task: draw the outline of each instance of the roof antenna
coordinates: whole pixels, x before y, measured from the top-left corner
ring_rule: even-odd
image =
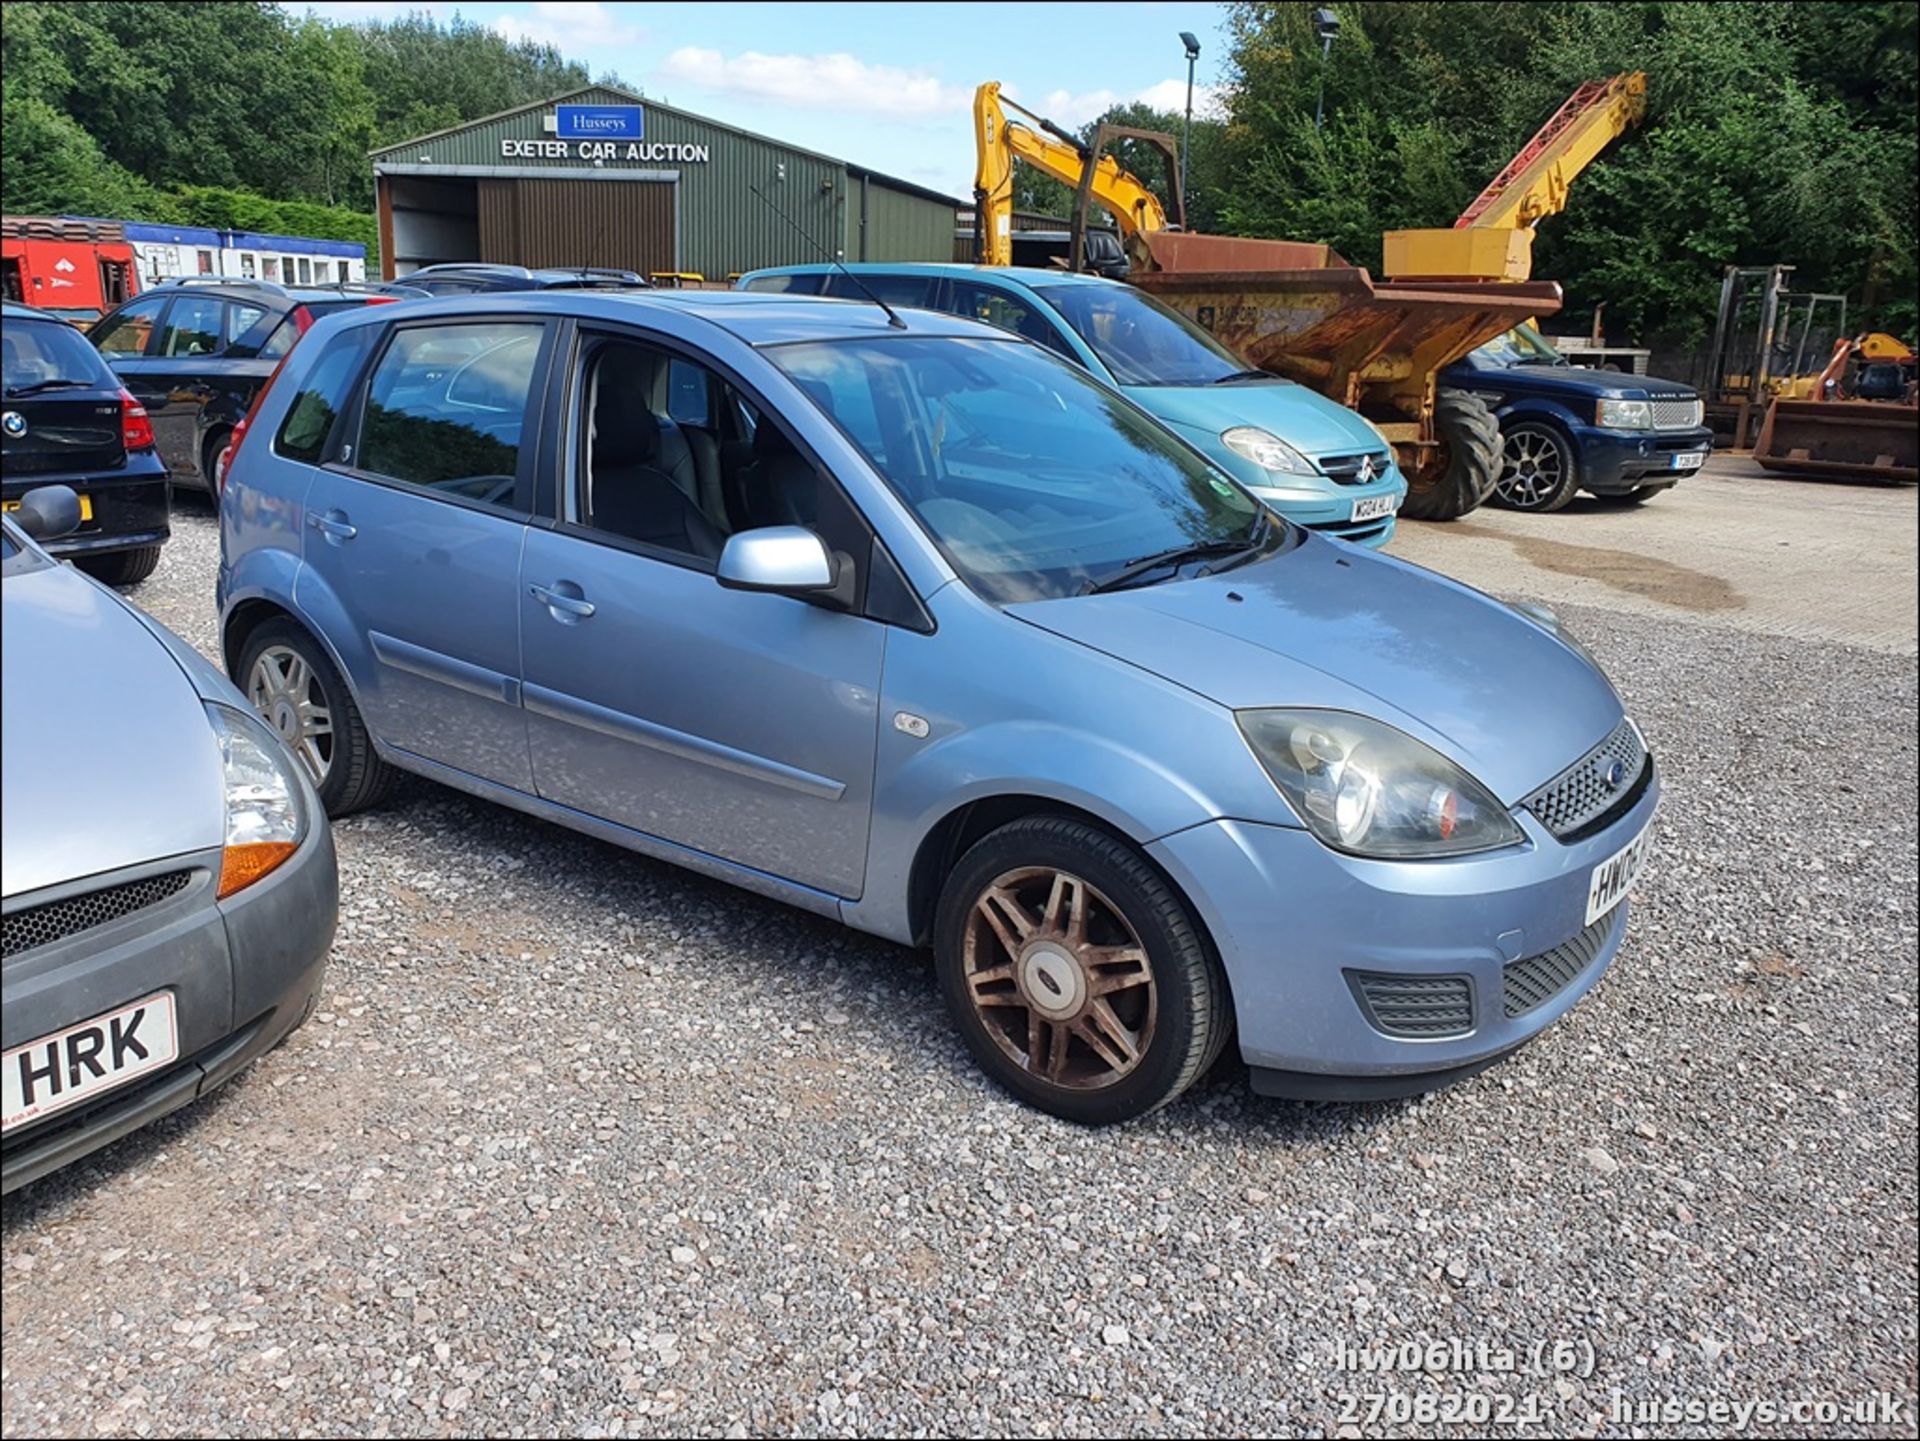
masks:
[[[860,278],[846,266],[840,258],[828,251],[825,246],[796,222],[756,185],[749,183],[749,189],[817,250],[858,288],[862,294],[884,311],[892,328],[907,329],[906,324],[886,302],[864,284]]]

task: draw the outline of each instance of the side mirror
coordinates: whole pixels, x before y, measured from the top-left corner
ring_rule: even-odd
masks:
[[[26,492],[12,516],[23,532],[36,541],[54,540],[70,534],[78,528],[82,519],[79,497],[73,489],[64,485],[46,485]]]
[[[800,526],[771,526],[739,532],[728,538],[718,561],[717,578],[723,588],[804,596],[835,590],[842,568],[820,537]]]

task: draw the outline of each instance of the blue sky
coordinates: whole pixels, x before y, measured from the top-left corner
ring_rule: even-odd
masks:
[[[656,100],[967,198],[972,188],[971,94],[978,82],[997,78],[1024,105],[1065,125],[1078,126],[1116,102],[1144,98],[1176,112],[1185,104],[1186,65],[1179,32],[1192,31],[1204,47],[1196,72],[1195,110],[1204,113],[1224,55],[1225,5],[1204,3],[913,4],[636,4],[600,3],[462,4],[349,0],[345,3],[288,4],[334,20],[390,18],[418,8],[445,20],[457,13],[507,34],[549,42],[596,74],[612,69]]]

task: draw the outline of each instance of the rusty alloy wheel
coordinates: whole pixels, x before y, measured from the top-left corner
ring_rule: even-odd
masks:
[[[1082,878],[1052,867],[1028,867],[1002,873],[979,894],[966,921],[961,959],[966,991],[987,1033],[1008,1058],[1039,1080],[1074,1091],[1096,1091],[1121,1081],[1135,1070],[1151,1045],[1157,1010],[1156,988],[1147,950],[1116,905]]]

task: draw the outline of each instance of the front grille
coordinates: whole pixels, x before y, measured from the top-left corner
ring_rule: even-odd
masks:
[[[1421,1038],[1442,1037],[1467,1033],[1473,1026],[1473,1003],[1471,979],[1461,975],[1433,976],[1347,971],[1346,976],[1356,998],[1372,1027],[1387,1035]]]
[[[1321,458],[1317,463],[1324,474],[1339,484],[1347,485],[1369,484],[1385,475],[1391,463],[1390,453],[1382,450]]]
[[[1665,398],[1656,397],[1651,402],[1653,423],[1657,430],[1673,430],[1697,428],[1703,424],[1704,410],[1703,402],[1696,398],[1669,397]]]
[[[119,919],[175,895],[188,885],[193,872],[184,870],[144,878],[20,910],[4,916],[4,942],[0,954],[9,958]]]
[[[1605,740],[1521,803],[1557,838],[1571,841],[1610,822],[1617,810],[1631,804],[1643,787],[1639,784],[1650,762],[1645,744],[1630,720],[1624,719]]]
[[[1504,1010],[1508,1018],[1520,1017],[1553,999],[1594,961],[1624,917],[1625,906],[1616,906],[1613,910],[1567,941],[1547,952],[1509,964],[1504,970]]]

